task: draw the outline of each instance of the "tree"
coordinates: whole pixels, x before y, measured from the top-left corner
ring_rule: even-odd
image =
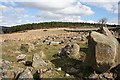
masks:
[[[107,18],[104,18],[100,19],[98,23],[101,24],[101,27],[106,26],[107,20]]]

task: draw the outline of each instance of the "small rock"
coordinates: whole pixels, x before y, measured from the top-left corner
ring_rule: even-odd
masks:
[[[57,69],[57,71],[61,71],[61,67]]]
[[[18,79],[18,80],[25,79],[30,80],[28,79],[33,79],[33,77],[31,72],[27,67],[20,75]]]
[[[21,44],[20,50],[23,51],[28,52],[29,50],[29,45],[27,44]]]
[[[6,60],[0,59],[0,66],[2,69],[6,69],[7,70],[12,68],[13,66],[12,62],[10,62]]]
[[[21,54],[16,57],[17,61],[18,62],[22,62],[26,61],[26,55],[25,54]]]
[[[65,75],[65,76],[69,77],[70,76],[67,72]]]

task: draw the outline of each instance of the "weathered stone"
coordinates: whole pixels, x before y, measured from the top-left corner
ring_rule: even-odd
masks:
[[[26,55],[25,54],[21,54],[16,57],[18,63],[19,62],[25,62],[26,60]]]
[[[88,64],[94,68],[96,70],[102,72],[106,71],[118,65],[120,61],[118,60],[120,60],[118,56],[119,55],[118,48],[119,43],[118,42],[112,34],[107,28],[103,27],[102,33],[94,32],[94,31],[90,33],[89,37],[88,38],[88,50],[89,54],[87,54],[87,60]]]
[[[41,52],[39,54],[41,58],[45,60],[46,58],[46,56],[43,51],[39,51]]]
[[[21,44],[20,50],[23,51],[28,52],[29,50],[29,45],[27,44]]]
[[[19,76],[18,80],[25,79],[31,80],[30,79],[32,80],[33,78],[31,71],[27,68],[19,75]]]
[[[38,68],[42,66],[46,66],[47,64],[40,56],[39,54],[35,53],[33,56],[32,62],[32,66],[36,68]]]
[[[13,70],[9,70],[3,69],[1,73],[0,71],[0,77],[3,79],[15,79],[14,75],[15,77],[14,72]]]
[[[25,43],[27,44],[21,44],[20,50],[26,52],[30,52],[34,50],[34,45],[29,43]]]
[[[67,73],[66,72],[65,76],[68,77],[71,75]]]
[[[6,60],[1,59],[0,62],[0,67],[7,70],[12,68],[13,66],[12,62],[10,62]]]
[[[76,58],[79,57],[80,54],[79,51],[80,48],[78,44],[71,44],[73,45],[69,44],[67,45],[61,50],[60,54],[61,58],[63,56],[68,56],[72,58]]]
[[[61,71],[61,67],[56,69],[58,70],[56,71]]]
[[[96,73],[91,75],[88,77],[90,80],[99,80],[97,79],[104,80],[114,80],[113,75],[113,73],[109,73],[97,74]]]
[[[14,75],[15,79],[16,79],[20,76],[18,75],[24,71],[24,69],[23,68],[15,67],[13,68],[14,72],[15,77]]]
[[[51,42],[50,40],[49,45],[56,45],[60,44],[60,42],[52,41]]]
[[[87,78],[95,80],[99,78],[99,75],[97,74],[92,74]]]
[[[3,70],[2,74],[2,78],[5,79],[15,79],[14,71],[12,70]]]

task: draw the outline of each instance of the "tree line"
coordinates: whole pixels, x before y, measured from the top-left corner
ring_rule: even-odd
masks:
[[[77,22],[44,22],[42,23],[38,23],[24,24],[20,25],[12,26],[8,28],[3,29],[3,33],[11,33],[15,32],[28,30],[37,29],[42,29],[55,28],[65,28],[63,27],[70,28],[74,28],[87,27],[98,27],[102,25],[103,24],[97,23],[91,23]],[[107,23],[107,26],[114,27],[116,27],[116,25],[108,25]]]

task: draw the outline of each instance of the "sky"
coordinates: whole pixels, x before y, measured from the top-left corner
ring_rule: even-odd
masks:
[[[31,23],[48,22],[56,21],[63,22],[82,22],[97,23],[100,19],[105,18],[107,19],[107,23],[110,24],[118,24],[118,12],[119,14],[118,8],[118,4],[119,0],[32,0],[0,0],[0,25],[3,26],[13,26],[23,24]]]

